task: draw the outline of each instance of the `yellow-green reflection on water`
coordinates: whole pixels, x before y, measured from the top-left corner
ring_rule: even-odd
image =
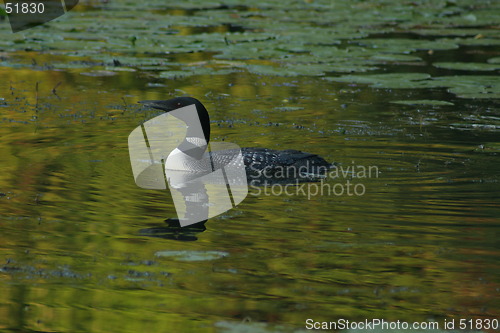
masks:
[[[217,322],[248,320],[304,328],[307,317],[322,320],[379,318],[412,321],[439,320],[451,316],[462,318],[491,318],[498,314],[498,131],[450,129],[450,123],[465,122],[456,112],[473,113],[473,107],[458,99],[453,100],[455,106],[400,106],[388,102],[403,99],[451,99],[445,91],[421,92],[393,92],[324,81],[314,78],[273,78],[241,72],[222,76],[194,76],[185,79],[157,81],[166,87],[148,87],[149,77],[136,72],[125,72],[109,77],[80,76],[81,70],[52,71],[0,68],[1,115],[0,130],[0,245],[2,252],[0,271],[0,329],[6,331],[136,332],[140,331],[183,332],[217,331]],[[378,166],[379,177],[349,180],[367,187],[364,196],[314,196],[309,200],[303,195],[256,196],[252,194],[235,209],[209,221],[205,232],[188,235],[191,242],[148,236],[143,230],[164,227],[164,219],[176,215],[168,192],[143,190],[135,186],[129,164],[127,136],[137,126],[157,113],[136,106],[137,100],[166,98],[184,93],[201,98],[211,113],[214,142],[224,140],[246,146],[299,149],[317,153],[342,165]],[[186,261],[174,256],[158,256],[159,251],[222,251],[229,255],[214,260]],[[344,183],[347,179],[333,179],[327,184]],[[43,64],[43,55],[29,54]],[[485,109],[496,106],[483,101]],[[36,81],[40,89],[36,98]]]

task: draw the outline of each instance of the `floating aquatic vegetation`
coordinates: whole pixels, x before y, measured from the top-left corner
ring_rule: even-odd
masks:
[[[128,55],[118,55],[98,54],[94,54],[89,57],[93,60],[99,61],[107,65],[122,66],[134,67],[147,66],[164,66],[171,63],[167,58],[155,57],[136,57]]]
[[[392,62],[408,62],[423,61],[420,57],[402,54],[377,54],[372,56],[371,55],[370,59],[375,61]]]
[[[238,69],[227,68],[219,69],[215,69],[207,67],[192,67],[179,70],[175,70],[163,71],[159,73],[159,78],[165,78],[169,79],[186,77],[194,75],[226,75],[234,72]]]
[[[395,89],[437,88],[448,88],[448,91],[460,97],[467,98],[500,98],[500,82],[496,76],[475,76],[471,75],[455,76],[446,76],[431,78],[430,74],[418,73],[395,73],[393,74],[350,75],[339,77],[326,77],[327,80],[338,82],[346,82],[362,84],[369,84],[376,88]]]
[[[421,73],[393,73],[389,74],[379,74],[357,75],[349,75],[338,77],[326,77],[327,80],[338,82],[348,82],[373,85],[374,87],[391,89],[404,88],[410,89],[421,88],[427,88],[444,87],[444,84],[430,80],[431,76],[429,74]]]
[[[222,333],[273,333],[278,332],[282,333],[286,332],[295,333],[300,333],[307,332],[306,330],[298,329],[294,329],[291,327],[287,327],[283,325],[273,325],[263,322],[239,321],[218,321],[213,325]]]
[[[222,75],[235,72],[243,68],[254,74],[285,77],[338,75],[337,73],[361,73],[378,69],[387,64],[394,65],[421,66],[425,64],[414,52],[455,50],[462,45],[477,46],[500,45],[500,31],[490,28],[500,20],[498,5],[491,3],[471,7],[468,1],[459,1],[430,3],[418,0],[411,5],[390,1],[378,1],[354,3],[344,0],[334,2],[323,0],[285,3],[277,0],[260,0],[249,4],[234,0],[223,2],[193,0],[167,5],[159,0],[153,0],[137,14],[136,3],[125,1],[89,4],[90,11],[70,11],[62,18],[17,34],[0,32],[0,48],[7,51],[22,51],[29,50],[57,55],[84,56],[112,71],[115,66],[154,72],[162,78],[185,77],[195,75]],[[351,82],[366,83],[383,88],[448,88],[459,96],[473,96],[458,88],[435,78],[379,77],[363,78],[353,77]],[[166,59],[171,55],[180,56],[188,53],[197,53],[203,60],[224,59],[243,63],[222,68],[208,64],[187,68]],[[484,71],[496,71],[498,61],[493,58],[487,63],[458,63],[444,62],[440,59],[433,66],[453,70]],[[47,66],[54,68],[78,68],[78,61],[67,65],[58,62]],[[496,94],[491,88],[486,87],[479,94],[484,98]],[[87,68],[93,64],[81,61],[81,68]],[[16,66],[15,62],[2,62],[3,66]],[[338,82],[348,82],[348,78],[340,76]],[[266,60],[261,63],[250,63],[249,60]]]
[[[280,67],[276,67],[264,65],[249,65],[245,68],[251,73],[261,75],[287,76],[296,76],[300,74],[291,69],[287,70],[286,70]]]
[[[466,36],[480,38],[478,37],[490,36],[488,37],[496,36],[496,37],[500,36],[500,33],[495,31],[491,29],[477,29],[465,27],[463,28],[454,28],[443,27],[439,28],[432,28],[412,29],[412,32],[419,35],[434,36],[440,36],[444,37],[451,36],[457,36],[464,37]]]
[[[440,62],[438,63],[434,63],[433,66],[440,68],[455,70],[478,71],[493,71],[499,69],[500,69],[500,63],[499,65],[493,64],[479,63],[465,62],[457,62],[453,63],[449,62]]]
[[[450,105],[454,105],[454,103],[449,102],[445,101],[435,100],[401,100],[397,101],[391,101],[391,103],[405,105],[434,105],[439,106]]]
[[[434,81],[448,87],[448,91],[462,98],[477,98],[481,99],[496,98],[500,98],[500,82],[497,76],[462,75],[458,75],[456,76],[446,76],[434,78],[433,81]]]
[[[214,260],[229,256],[229,253],[221,251],[159,251],[155,253],[155,256],[160,257],[171,257],[179,261],[207,261]]]
[[[470,38],[458,38],[442,40],[444,41],[466,46],[496,46],[500,45],[500,38],[496,37],[496,38],[483,37],[479,38],[472,37]]]
[[[86,76],[99,77],[113,76],[118,74],[117,73],[113,71],[107,70],[95,70],[88,72],[83,72],[79,74]]]
[[[358,42],[361,45],[377,49],[377,50],[390,53],[400,53],[405,54],[410,53],[414,51],[421,50],[445,50],[456,49],[459,47],[458,44],[450,41],[436,40],[433,41],[429,40],[421,40],[397,38],[390,38],[386,39],[363,39]]]

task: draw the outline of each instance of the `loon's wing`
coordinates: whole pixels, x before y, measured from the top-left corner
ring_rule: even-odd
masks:
[[[300,161],[307,160],[313,161],[314,160],[319,157],[318,155],[310,153],[300,151],[296,150],[284,150],[282,151],[277,151],[278,161],[281,164],[288,165],[292,165]]]
[[[330,168],[330,163],[326,162],[323,158],[315,154],[294,150],[276,150],[265,148],[242,148],[245,165],[254,171],[261,170],[265,168],[270,169],[285,167],[299,167],[303,166],[309,168],[316,168],[321,167],[326,168]]]
[[[265,148],[255,148],[250,147],[241,149],[243,160],[247,175],[247,181],[265,184],[278,183],[287,184],[294,181],[316,181],[325,175],[331,164],[327,162],[321,157],[315,154],[294,150],[276,150]],[[209,153],[215,169],[225,168],[242,160],[234,158],[240,153],[240,149],[226,149],[228,150],[213,151]]]
[[[214,167],[216,169],[222,168],[232,164],[232,163],[236,163],[240,160],[235,159],[239,153],[239,149],[225,149],[227,150],[212,151],[209,153]]]

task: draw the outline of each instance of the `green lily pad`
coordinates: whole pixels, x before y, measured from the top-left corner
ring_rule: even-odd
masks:
[[[454,105],[454,103],[449,102],[445,101],[433,100],[401,100],[399,101],[391,101],[390,103],[405,105]]]
[[[477,38],[471,37],[469,38],[462,38],[446,39],[442,39],[443,42],[450,43],[455,43],[459,45],[476,46],[493,46],[500,45],[500,38]]]
[[[171,64],[169,60],[164,58],[156,57],[158,58],[150,57],[137,57],[126,55],[120,55],[112,56],[105,54],[96,54],[91,56],[91,59],[100,61],[108,65],[120,64],[118,65],[121,66],[135,67],[142,66],[162,66],[167,64]]]
[[[327,80],[338,82],[344,82],[366,84],[370,84],[378,88],[394,89],[401,88],[413,89],[418,88],[428,88],[441,87],[446,86],[441,83],[431,80],[429,74],[421,73],[392,73],[390,74],[382,74],[360,75],[349,75],[338,77],[326,77]]]
[[[261,75],[287,76],[298,76],[299,74],[292,69],[279,67],[270,66],[262,65],[249,65],[245,68],[251,73]]]
[[[449,92],[454,94],[459,97],[463,98],[480,99],[500,99],[500,86],[474,86],[472,85],[467,87],[450,87],[448,90]]]
[[[277,34],[267,33],[244,32],[240,33],[227,33],[221,36],[222,39],[226,38],[227,44],[235,44],[252,42],[259,41],[273,40],[277,38]]]
[[[227,75],[238,70],[235,68],[225,68],[219,69],[207,67],[196,67],[188,67],[184,69],[180,70],[175,70],[163,71],[159,73],[159,77],[164,78],[170,79],[181,78],[187,77],[195,75]]]
[[[183,78],[189,76],[196,75],[195,71],[191,70],[192,71],[186,70],[171,70],[169,71],[163,71],[159,73],[159,77],[164,78],[170,79]],[[199,71],[198,74],[200,73]],[[205,74],[207,73],[202,73]]]
[[[385,82],[402,81],[416,81],[428,79],[431,77],[429,74],[421,73],[391,73],[387,74],[381,74],[359,75],[349,75],[336,78],[329,78],[330,80],[340,82],[353,82],[358,83],[377,84]]]
[[[93,71],[80,73],[81,75],[95,77],[100,77],[113,76],[117,75],[117,73],[113,71],[105,70],[95,70]]]
[[[51,63],[50,66],[51,68],[62,69],[80,69],[84,68],[89,69],[89,67],[92,67],[92,65],[88,64],[85,65],[80,62],[59,62],[55,63]],[[99,66],[99,64],[95,64],[95,66]]]
[[[240,44],[228,45],[222,49],[222,53],[214,56],[213,58],[234,60],[235,59],[241,60],[242,59],[278,59],[283,57],[287,55],[287,51],[274,49],[268,41],[260,41],[258,42],[253,42],[241,45]]]
[[[491,64],[500,64],[500,57],[496,57],[494,58],[487,59],[489,60],[487,62]]]
[[[336,63],[304,64],[299,63],[297,64],[287,63],[287,68],[284,68],[284,70],[289,71],[295,75],[287,75],[290,76],[300,75],[311,76],[320,76],[324,75],[329,72],[361,72],[376,69],[376,67],[364,65],[351,64],[342,62]]]
[[[171,257],[178,261],[207,261],[214,260],[229,256],[229,253],[221,251],[159,251],[155,253],[155,256],[160,257]]]
[[[401,54],[379,54],[372,56],[370,59],[378,61],[382,61],[387,62],[385,61],[392,62],[407,62],[422,61],[422,59],[416,56],[407,55]]]
[[[145,71],[154,71],[165,72],[170,70],[174,70],[171,68],[173,68],[172,66],[162,65],[149,65],[147,66],[140,66],[136,67],[140,70]]]
[[[479,71],[491,71],[495,70],[500,69],[500,64],[498,65],[494,64],[478,63],[470,63],[468,62],[464,63],[458,62],[454,63],[448,62],[440,62],[438,63],[434,63],[433,66],[440,68],[456,70]]]
[[[214,324],[218,332],[225,333],[287,333],[304,333],[309,332],[308,330],[295,328],[282,325],[271,324],[263,322],[239,321],[240,322],[232,321],[219,321]]]
[[[445,50],[456,49],[459,47],[456,42],[450,41],[433,41],[421,40],[409,39],[396,38],[392,39],[364,39],[359,41],[360,45],[366,46],[382,50],[386,52],[395,53],[408,53],[419,50]]]
[[[460,28],[449,28],[443,27],[441,28],[432,28],[418,29],[414,29],[413,32],[420,35],[437,36],[468,36],[472,37],[479,36],[488,36],[492,37],[492,34],[496,33],[490,29],[482,29]]]
[[[123,72],[136,72],[136,69],[128,67],[117,66],[111,67],[113,66],[107,66],[104,68],[106,71]]]
[[[374,87],[378,88],[393,89],[439,88],[437,87],[448,88],[449,92],[453,93],[459,97],[466,98],[500,98],[500,83],[496,76],[474,76],[470,75],[456,76],[447,76],[430,78],[430,75],[421,73],[396,73],[394,74],[351,75],[336,77],[330,77],[324,78],[330,81],[355,83],[364,84],[370,84]]]
[[[0,63],[0,67],[20,68],[31,67],[33,66],[30,64],[19,63],[15,62],[7,61],[1,61]]]
[[[460,75],[458,76],[446,76],[433,78],[433,81],[447,87],[449,92],[453,93],[459,97],[466,98],[477,98],[481,99],[490,98],[500,98],[500,83],[497,76],[489,76],[467,75]]]

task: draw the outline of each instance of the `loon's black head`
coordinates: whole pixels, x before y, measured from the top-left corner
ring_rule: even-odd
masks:
[[[204,106],[200,101],[195,98],[189,97],[177,97],[172,99],[166,100],[154,100],[138,101],[143,105],[168,112],[187,106],[195,104],[198,115],[204,134],[206,142],[208,143],[210,138],[210,121],[209,117],[208,112]],[[181,117],[177,117],[184,121],[186,120]]]

